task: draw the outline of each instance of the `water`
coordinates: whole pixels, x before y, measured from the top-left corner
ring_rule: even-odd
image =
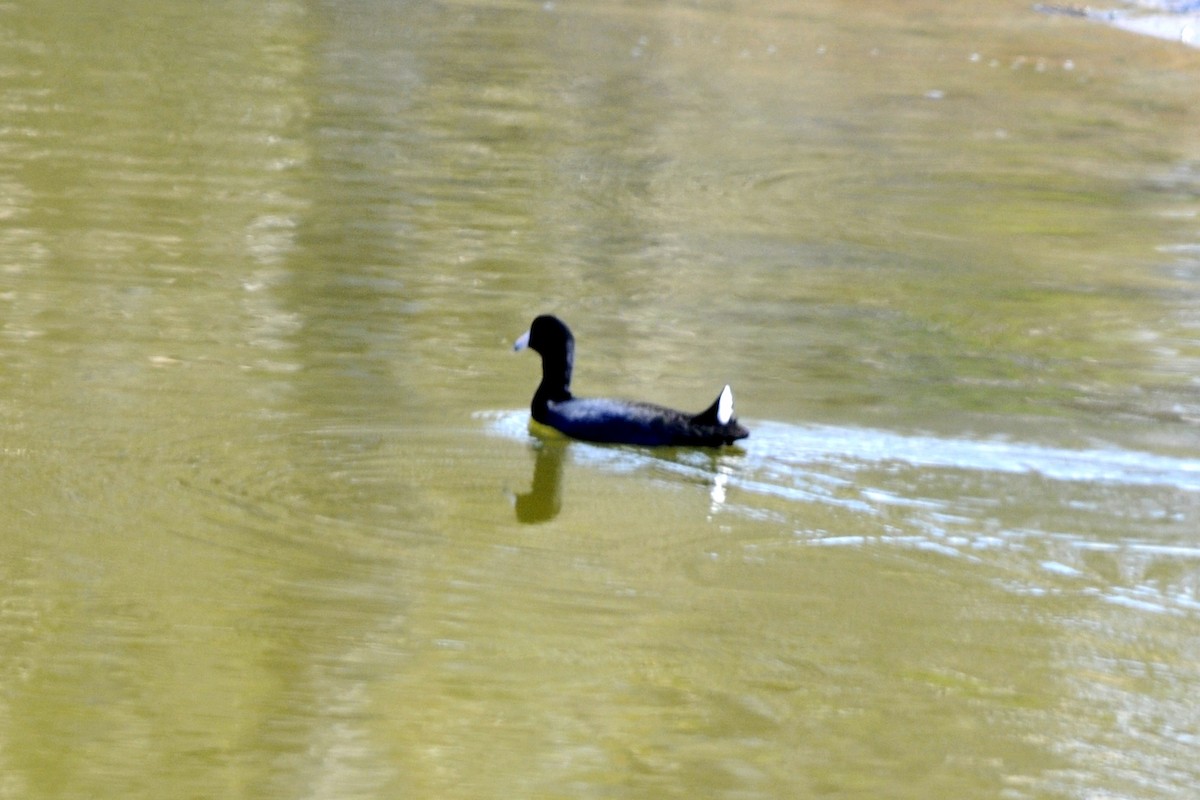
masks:
[[[987,4],[877,6],[380,3],[170,6],[149,2],[0,7],[0,797],[380,797],[1188,797],[1198,778],[1200,419],[1195,51],[1076,20]],[[530,430],[525,409],[539,374],[534,356],[510,353],[512,339],[546,310],[565,317],[578,335],[577,389],[700,409],[729,381],[752,438],[719,452],[590,446]]]

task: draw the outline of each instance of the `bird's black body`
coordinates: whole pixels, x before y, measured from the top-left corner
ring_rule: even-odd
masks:
[[[717,446],[730,444],[750,434],[733,416],[732,393],[727,385],[709,408],[697,415],[649,403],[601,398],[574,398],[570,391],[574,352],[574,338],[567,326],[554,316],[544,315],[534,319],[529,331],[516,342],[515,349],[530,348],[542,356],[543,378],[533,398],[531,409],[533,419],[574,438],[596,442],[660,446]]]

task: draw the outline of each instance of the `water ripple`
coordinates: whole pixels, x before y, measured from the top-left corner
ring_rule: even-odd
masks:
[[[794,425],[778,422],[752,421],[753,435],[743,448],[749,464],[759,472],[779,478],[805,467],[828,464],[850,472],[896,465],[912,467],[1037,476],[1054,481],[1097,483],[1124,486],[1166,486],[1189,491],[1200,491],[1200,459],[1187,459],[1111,447],[1074,450],[998,439],[953,438],[897,433],[878,429],[817,425]],[[474,416],[487,422],[492,433],[506,437],[528,439],[528,414],[524,411],[484,411]],[[651,452],[630,448],[589,446],[588,458],[606,464],[627,466],[638,461],[637,455],[652,457]],[[813,499],[812,488],[795,494],[769,482],[753,481],[742,487],[802,499]],[[686,451],[671,451],[681,465],[690,462]]]
[[[916,467],[948,468],[1001,473],[1038,475],[1052,480],[1093,482],[1135,486],[1164,485],[1189,490],[1200,490],[1200,459],[1183,459],[1115,448],[1071,450],[996,439],[975,440],[901,434],[875,429],[822,426],[797,426],[761,421],[755,425],[755,451],[768,451],[772,458],[795,464],[828,463],[846,467],[901,463]]]
[[[752,436],[743,447],[720,450],[665,450],[572,444],[570,460],[612,474],[645,474],[653,481],[710,486],[710,518],[720,515],[771,524],[788,533],[782,544],[827,547],[874,547],[947,557],[984,566],[995,582],[1016,593],[1040,596],[1072,594],[1142,611],[1190,614],[1200,611],[1200,548],[1193,540],[1200,517],[1200,461],[1108,446],[1085,449],[1070,449],[999,439],[952,438],[863,428],[752,421]],[[522,410],[477,413],[493,435],[529,441],[528,413]]]

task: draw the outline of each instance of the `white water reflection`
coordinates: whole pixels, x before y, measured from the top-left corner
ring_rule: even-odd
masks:
[[[1200,47],[1200,4],[1187,0],[1180,2],[1172,2],[1165,0],[1133,0],[1122,4],[1125,8],[1092,8],[1088,6],[1068,4],[1047,4],[1035,6],[1041,11],[1076,16],[1103,23],[1128,32],[1177,42],[1192,47]]]
[[[853,469],[900,462],[915,467],[950,468],[988,472],[1039,475],[1052,480],[1093,482],[1126,485],[1163,485],[1192,490],[1200,489],[1200,459],[1180,459],[1115,448],[1072,450],[994,439],[975,440],[900,434],[880,430],[824,426],[795,426],[778,423],[757,423],[753,433],[757,440],[755,449],[774,459],[790,464],[832,464]]]
[[[827,547],[884,547],[967,560],[988,567],[1002,586],[1020,594],[1072,593],[1143,611],[1186,613],[1200,611],[1200,547],[1192,541],[1200,522],[1200,461],[1108,446],[1076,450],[1007,440],[954,438],[859,428],[757,421],[744,447],[724,450],[658,450],[554,442],[560,458],[579,467],[617,473],[642,473],[667,488],[679,483],[707,485],[711,520],[725,514],[774,522],[796,544]],[[494,435],[528,441],[528,414],[522,410],[477,413]],[[572,502],[554,483],[554,513]]]
[[[1074,450],[995,439],[968,439],[897,433],[876,429],[817,425],[805,426],[756,420],[751,438],[742,447],[727,451],[690,450],[670,451],[677,464],[685,470],[696,464],[698,454],[738,453],[745,457],[746,464],[782,478],[781,469],[830,465],[853,472],[890,465],[1038,476],[1051,480],[1132,486],[1164,486],[1189,491],[1200,491],[1200,459],[1179,458],[1112,447]],[[618,468],[636,466],[639,458],[655,458],[655,450],[580,444],[580,458]],[[487,422],[491,432],[511,438],[528,439],[528,414],[524,411],[477,412],[476,417]],[[792,493],[784,485],[772,486],[756,482],[742,483],[742,488],[808,501],[824,494],[805,490]],[[885,493],[873,492],[872,497],[890,502],[904,502]],[[723,478],[731,473],[726,467],[717,472]]]

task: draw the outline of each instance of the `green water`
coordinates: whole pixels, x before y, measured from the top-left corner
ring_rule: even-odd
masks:
[[[1200,53],[1015,4],[667,3],[51,3],[0,4],[0,799],[97,797],[546,798],[1183,798],[1200,782],[1200,543]],[[578,335],[576,390],[702,409],[728,381],[751,439],[724,451],[646,450],[570,443],[529,429],[526,408],[540,373],[535,356],[509,350],[536,313],[561,314]]]

